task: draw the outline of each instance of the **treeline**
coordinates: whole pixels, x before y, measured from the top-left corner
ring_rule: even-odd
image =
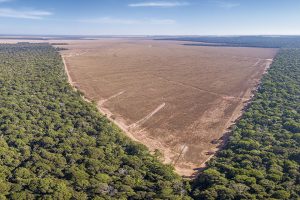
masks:
[[[0,195],[0,199],[100,199],[188,199],[182,180],[179,176],[175,175],[171,166],[161,164],[156,157],[150,155],[146,148],[129,140],[111,123],[103,116],[99,114],[95,106],[84,101],[79,92],[75,92],[68,83],[60,56],[54,48],[47,44],[36,44],[22,43],[20,44],[0,45]]]
[[[183,45],[196,46],[219,46],[242,47],[249,47],[272,48],[300,48],[300,36],[234,36],[220,37],[206,36],[198,37],[194,36],[196,37],[176,37],[162,38],[158,38],[158,40],[168,40],[185,41],[194,42],[196,43],[191,43],[185,44]]]
[[[225,149],[219,152],[213,160],[208,163],[209,167],[192,183],[192,195],[194,199],[205,200],[211,200],[215,199],[222,200],[257,199],[266,200],[264,199],[296,200],[300,199],[300,174],[299,170],[300,162],[300,49],[282,49],[276,57],[268,73],[264,78],[252,103],[234,129],[227,145]]]

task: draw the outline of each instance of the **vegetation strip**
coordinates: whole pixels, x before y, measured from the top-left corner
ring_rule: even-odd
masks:
[[[68,82],[60,55],[54,48],[47,44],[38,44],[21,43],[9,45],[0,44],[0,158],[0,199],[136,199],[187,199],[181,178],[173,173],[173,167],[161,164],[155,156],[150,155],[147,149],[143,146],[135,143],[123,135],[119,129],[111,123],[103,116],[99,114],[95,105],[85,102],[81,97],[80,92],[74,91]]]
[[[192,184],[192,195],[194,199],[222,199],[226,200],[249,199],[293,199],[295,200],[300,198],[300,175],[299,171],[300,161],[300,49],[282,49],[276,57],[268,72],[263,79],[261,84],[250,106],[235,127],[225,149],[219,152],[217,156],[213,160],[208,163],[208,169],[203,172]]]

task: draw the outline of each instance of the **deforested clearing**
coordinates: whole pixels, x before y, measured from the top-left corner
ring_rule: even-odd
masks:
[[[205,162],[210,159],[226,139],[228,129],[241,114],[243,108],[251,97],[265,71],[271,63],[278,49],[264,48],[187,46],[177,41],[157,41],[141,39],[101,39],[99,40],[87,40],[67,41],[68,45],[64,45],[68,50],[61,52],[64,59],[73,85],[84,93],[87,98],[96,102],[100,111],[105,114],[118,125],[131,138],[140,142],[145,145],[152,151],[159,150],[165,163],[172,164],[180,175],[190,176],[205,166]]]

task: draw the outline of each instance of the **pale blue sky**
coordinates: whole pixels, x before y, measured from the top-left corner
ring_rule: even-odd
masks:
[[[0,0],[0,34],[49,34],[72,35],[238,35],[267,34],[275,35],[284,34],[289,34],[296,35],[300,34],[300,0],[152,0],[52,0]]]

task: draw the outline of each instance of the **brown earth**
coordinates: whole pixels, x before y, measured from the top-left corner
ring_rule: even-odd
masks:
[[[99,110],[120,126],[129,137],[144,144],[152,151],[156,149],[160,150],[166,163],[174,165],[177,172],[182,175],[189,176],[205,166],[205,162],[209,160],[220,147],[227,136],[228,129],[241,114],[242,109],[249,99],[266,69],[270,64],[277,50],[273,49],[233,47],[215,47],[185,46],[176,41],[156,41],[140,39],[102,39],[90,41],[58,41],[70,43],[61,47],[70,49],[62,52],[69,75],[70,83],[83,91],[88,99],[97,101]]]
[[[257,85],[265,69],[269,65],[277,50],[273,49],[248,48],[214,47],[182,46],[180,42],[120,39],[105,39],[94,41],[73,41],[67,46],[70,50],[64,51],[63,56],[66,61],[73,84],[85,93],[87,98],[97,101],[99,109],[115,122],[132,138],[146,145],[152,151],[158,149],[163,153],[165,162],[174,165],[178,173],[182,175],[191,175],[198,169],[204,166],[205,162],[214,154],[222,143],[224,134],[231,125],[241,114],[242,108],[251,96],[251,92]]]

